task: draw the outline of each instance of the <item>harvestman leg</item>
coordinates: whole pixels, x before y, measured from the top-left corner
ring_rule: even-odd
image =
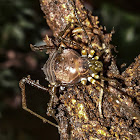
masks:
[[[76,23],[72,22],[70,22],[65,28],[64,30],[59,33],[58,38],[60,40],[64,43],[68,43],[74,46],[75,46],[77,47],[73,49],[78,49],[76,48],[81,49],[82,49],[82,46],[79,46],[81,45],[76,42],[71,41],[73,40],[67,40],[67,37],[62,37],[62,36],[69,31],[66,31],[70,28],[71,28],[72,25],[76,25]],[[66,44],[65,46],[67,47]]]
[[[48,92],[49,89],[44,87],[41,85],[40,85],[38,81],[36,82],[30,79],[30,76],[29,76],[25,78],[24,78],[20,81],[19,85],[22,91],[22,108],[30,113],[34,115],[42,120],[43,120],[44,123],[46,123],[46,122],[58,128],[59,128],[59,126],[43,117],[29,109],[27,106],[26,101],[25,86],[26,83],[37,88],[45,91]]]
[[[103,100],[102,102],[103,98],[104,90],[103,88],[100,88],[99,102],[98,108],[99,110],[100,117],[103,118],[102,109],[102,104]],[[104,80],[101,79],[101,86],[104,87]],[[103,73],[100,74],[103,75]]]
[[[52,50],[56,49],[56,47],[52,39],[46,34],[45,38],[44,39],[45,43],[46,41],[46,45],[38,46],[30,44],[30,49],[31,47],[32,51],[46,51],[47,53],[47,50]]]
[[[42,51],[50,49],[52,50],[56,48],[52,46],[42,45],[43,46],[38,46],[30,44],[30,49],[31,47],[32,51]]]
[[[55,117],[54,114],[55,113],[53,109],[52,109],[54,98],[56,94],[56,87],[52,86],[54,87],[51,87],[51,93],[50,91],[51,97],[51,98],[48,104],[47,113],[45,113],[49,116]]]
[[[92,48],[92,46],[86,31],[83,25],[82,24],[81,20],[79,19],[76,7],[74,4],[74,1],[73,0],[69,0],[69,1],[74,8],[74,13],[76,18],[84,32],[86,37],[87,38],[89,47]]]

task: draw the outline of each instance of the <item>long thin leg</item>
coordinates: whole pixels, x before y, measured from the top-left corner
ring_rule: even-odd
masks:
[[[103,93],[104,93],[103,88],[100,88],[99,102],[99,106],[98,106],[100,117],[103,118],[102,111],[102,107]],[[104,87],[104,80],[101,80],[101,86]],[[102,73],[101,74],[102,76]]]
[[[127,106],[126,103],[121,101],[117,96],[113,94],[105,88],[97,81],[96,80],[96,85],[103,89],[103,92],[109,95],[107,96],[110,96],[110,94],[113,98],[115,104],[120,105],[120,107],[124,108],[126,111],[131,113],[132,117],[138,120],[140,120],[140,115],[136,112],[130,107]],[[122,93],[124,92],[120,90],[115,87],[111,86],[113,88],[114,88],[120,92],[122,92]]]
[[[44,123],[46,123],[46,122],[58,128],[59,128],[59,126],[43,117],[40,115],[34,112],[27,107],[26,101],[25,86],[26,83],[32,86],[36,87],[45,91],[48,92],[48,88],[46,88],[41,85],[40,85],[38,81],[36,82],[30,79],[30,76],[26,77],[28,78],[23,78],[19,83],[19,85],[22,91],[22,108],[30,113],[34,115],[42,120],[43,120]]]
[[[48,116],[52,116],[55,117],[54,114],[55,113],[53,109],[52,109],[54,98],[56,94],[56,87],[52,87],[51,90],[51,94],[50,92],[51,98],[49,104],[48,102],[47,114]]]
[[[74,24],[70,22],[68,25],[67,24],[64,30],[60,32],[58,36],[61,37],[65,34],[67,34],[68,31],[67,30]]]
[[[73,46],[76,46],[72,48],[77,49],[82,49],[82,46],[79,46],[81,45],[76,42],[71,40],[66,39],[68,38],[64,36],[65,37],[61,37],[65,34],[68,34],[65,32],[68,32],[68,29],[71,28],[72,25],[78,25],[76,23],[72,23],[70,22],[62,32],[60,32],[59,36],[58,34],[58,39],[65,43],[67,43]]]
[[[55,48],[56,47],[44,45],[40,46],[38,46],[30,44],[30,49],[31,47],[32,51],[42,51],[40,52],[45,51],[47,52],[47,50],[54,50]]]
[[[74,25],[78,26],[78,23],[72,22],[70,22],[65,28],[62,32],[60,32],[58,36],[58,40],[60,40],[64,43],[67,43],[75,47],[72,48],[77,49],[81,49],[82,50],[83,49],[81,45],[78,43],[74,41],[70,40],[66,37],[67,33],[71,30],[69,29],[74,27]],[[85,19],[86,20],[87,17],[81,21],[82,23]],[[85,31],[86,34],[85,28],[84,30],[83,28],[85,27],[81,28]],[[79,25],[84,26],[82,24]],[[65,35],[64,37],[62,36]]]
[[[86,31],[83,25],[82,24],[81,20],[79,19],[76,7],[73,0],[69,0],[69,1],[74,8],[74,13],[77,20],[83,30],[88,41],[88,44],[90,48],[92,48],[91,41],[90,41]]]
[[[76,42],[74,42],[70,40],[64,39],[66,38],[59,37],[59,38],[62,42],[67,43],[73,46],[77,46],[72,48],[77,49],[82,49],[82,46],[79,46],[81,45]]]
[[[66,26],[64,30],[60,32],[58,36],[61,37],[64,35],[65,35],[64,38],[66,36],[70,29],[73,29],[74,25],[78,26],[78,23],[74,22],[69,22]],[[87,18],[86,16],[81,22],[85,21]]]

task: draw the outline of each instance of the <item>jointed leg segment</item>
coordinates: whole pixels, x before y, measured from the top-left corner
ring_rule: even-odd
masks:
[[[86,31],[80,19],[79,19],[76,7],[74,3],[74,1],[70,0],[69,1],[74,8],[74,13],[77,20],[80,25],[80,26],[83,30],[88,41],[88,44],[90,48],[92,48],[91,41],[90,41]]]
[[[56,87],[52,87],[51,90],[51,98],[49,104],[48,102],[47,114],[48,116],[52,116],[55,117],[54,114],[55,113],[53,109],[52,109],[54,98],[54,97],[56,94]]]
[[[24,78],[20,81],[19,85],[22,91],[22,108],[30,113],[34,115],[42,120],[43,120],[44,123],[46,123],[46,122],[58,128],[59,128],[59,126],[43,117],[40,115],[31,110],[27,107],[26,101],[25,86],[26,83],[32,86],[36,87],[45,91],[48,92],[48,88],[46,88],[41,85],[40,85],[38,81],[36,82],[30,79],[30,76],[26,77],[28,78]]]
[[[52,50],[56,48],[52,46],[43,45],[41,46],[37,46],[30,44],[30,49],[31,47],[32,51],[46,51],[49,50],[47,49]]]

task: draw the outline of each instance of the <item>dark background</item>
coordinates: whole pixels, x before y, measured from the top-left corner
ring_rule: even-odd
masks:
[[[46,33],[51,36],[52,34],[48,27],[44,18],[43,19],[44,14],[40,9],[39,0],[1,0],[0,3],[0,140],[50,140],[48,139],[59,140],[59,135],[56,128],[48,124],[44,124],[41,120],[30,114],[22,109],[21,104],[21,95],[18,83],[21,78],[31,74],[31,79],[39,79],[41,84],[45,86],[45,85],[49,84],[45,81],[45,77],[41,69],[48,57],[45,53],[39,53],[30,51],[29,43],[35,44],[36,43],[41,44],[42,40]],[[99,17],[100,24],[107,27],[107,31],[111,32],[113,26],[116,32],[113,36],[112,44],[116,45],[119,52],[116,56],[117,56],[117,64],[127,63],[127,66],[134,61],[134,59],[140,52],[140,4],[138,0],[93,0],[85,1],[85,3],[87,8],[92,10],[94,15],[100,16]],[[49,97],[48,93],[43,92],[27,86],[27,102],[29,107],[33,110],[46,117],[45,112],[47,107],[47,102],[49,101]],[[51,121],[56,122],[51,118],[47,117]]]

